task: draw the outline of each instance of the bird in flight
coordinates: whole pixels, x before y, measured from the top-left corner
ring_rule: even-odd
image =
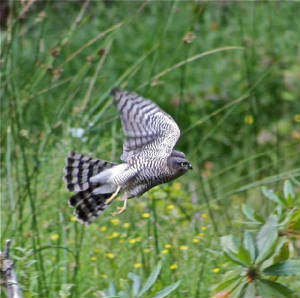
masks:
[[[173,149],[180,136],[180,131],[176,123],[171,116],[166,113],[153,102],[134,93],[115,88],[111,93],[119,111],[126,139],[123,145],[123,152],[120,158],[122,163],[117,163],[96,159],[73,152],[67,156],[64,179],[68,190],[76,193],[69,200],[70,206],[75,208],[75,215],[77,220],[86,224],[90,224],[122,193],[121,199],[124,203],[114,215],[120,214],[126,210],[128,200],[140,196],[147,191],[157,185],[171,181],[182,175],[192,168],[184,153]]]

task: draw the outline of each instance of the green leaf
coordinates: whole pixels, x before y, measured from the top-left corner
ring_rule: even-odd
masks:
[[[225,290],[226,290],[234,283],[238,281],[236,280],[240,280],[241,274],[242,273],[238,271],[240,270],[234,270],[236,271],[229,270],[231,271],[227,271],[222,277],[222,281],[212,287],[211,291],[215,293]]]
[[[177,281],[177,282],[170,285],[163,289],[157,293],[155,295],[153,298],[161,298],[165,297],[171,293],[173,291],[179,286],[181,281]]]
[[[252,263],[252,260],[249,252],[244,246],[240,246],[238,253],[236,254],[236,258],[242,262],[242,263],[248,265],[249,267]]]
[[[226,256],[233,262],[243,266],[246,266],[251,264],[251,258],[249,253],[243,246],[239,244],[237,238],[231,235],[229,235],[221,237],[221,244],[224,251],[225,256]]]
[[[243,242],[244,246],[248,251],[250,255],[252,262],[254,262],[256,257],[256,248],[254,236],[252,231],[246,230],[244,233],[244,237]]]
[[[133,281],[132,294],[134,298],[135,296],[139,294],[138,293],[140,289],[141,284],[141,280],[140,276],[139,276],[135,274],[130,272],[128,275],[128,277]]]
[[[219,239],[221,240],[221,245],[224,251],[228,253],[238,253],[238,247],[239,247],[238,243],[237,238],[232,235],[225,235],[227,236],[223,236]]]
[[[261,189],[263,194],[264,194],[264,196],[273,201],[277,203],[282,204],[282,202],[279,198],[273,191],[274,190],[267,189],[264,185]]]
[[[137,297],[141,297],[144,293],[148,291],[150,288],[155,282],[160,272],[162,265],[160,261],[157,266],[154,269],[143,286],[140,292],[138,293]]]
[[[256,282],[258,291],[258,295],[268,298],[295,298],[298,296],[293,291],[281,284],[268,280],[263,279],[261,280],[257,280]]]
[[[114,283],[115,282],[111,282],[108,289],[104,291],[106,296],[111,297],[116,296],[116,289]]]
[[[256,298],[257,296],[256,291],[255,282],[251,282],[250,284],[249,282],[245,289],[243,296],[243,298]]]
[[[226,291],[230,292],[230,293],[240,285],[243,279],[239,276],[238,278],[230,279],[232,280],[228,281],[228,285],[225,280],[220,284],[216,287],[215,286],[214,292],[215,294],[222,291]]]
[[[268,258],[272,253],[275,248],[275,244],[278,236],[278,220],[276,216],[272,214],[271,214],[268,219],[267,221],[261,228],[258,232],[256,239],[256,245],[258,249],[258,256],[256,260],[256,263],[260,263]]]
[[[287,260],[272,265],[268,267],[263,270],[263,273],[270,275],[281,276],[296,275],[300,275],[300,261],[292,260]]]
[[[239,283],[231,292],[230,298],[239,298],[241,295],[247,283],[245,280],[241,280]]]
[[[287,200],[293,199],[295,196],[295,195],[292,184],[291,183],[288,179],[286,182],[285,180],[284,187],[284,198]]]
[[[289,241],[285,238],[280,237],[280,238],[276,245],[276,249],[272,257],[272,263],[275,263],[287,260],[289,257],[289,250],[288,243]]]
[[[255,213],[254,209],[249,206],[245,204],[243,204],[242,207],[242,211],[246,217],[246,218],[255,223],[262,223],[263,221],[263,219]]]
[[[226,257],[231,261],[236,264],[240,265],[244,267],[247,267],[247,264],[245,263],[237,257],[237,255],[232,253],[226,252],[224,252],[225,257]]]

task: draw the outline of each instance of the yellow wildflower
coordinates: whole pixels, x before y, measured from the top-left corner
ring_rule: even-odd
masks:
[[[144,250],[145,253],[150,253],[151,251],[151,249],[147,248],[145,249]]]
[[[150,216],[150,214],[148,213],[143,213],[142,216],[144,218],[149,218]]]
[[[202,237],[206,236],[205,235],[204,233],[198,233],[197,236]]]
[[[170,244],[166,244],[163,246],[167,249],[173,248],[172,247],[172,245]]]
[[[166,209],[171,210],[175,208],[175,205],[171,204],[166,207],[168,208]]]
[[[116,256],[112,253],[106,253],[105,256],[110,259],[116,258],[114,257]]]
[[[114,225],[118,225],[120,222],[120,220],[116,218],[114,218],[109,221]]]
[[[136,263],[135,265],[134,263],[134,268],[141,268],[142,266],[142,264],[140,263]]]
[[[94,248],[93,251],[96,253],[100,253],[102,251],[98,248]]]
[[[167,254],[168,253],[168,249],[164,249],[163,251],[162,249],[162,254]]]
[[[113,232],[111,236],[113,237],[111,238],[116,238],[120,236],[120,233],[118,232]]]
[[[101,277],[105,279],[108,277],[107,274],[102,274]]]
[[[123,226],[125,228],[129,228],[130,227],[130,223],[124,223]]]
[[[172,266],[171,264],[169,268],[172,270],[176,270],[178,267],[178,265],[176,264],[172,264]]]
[[[57,240],[59,238],[59,234],[55,234],[51,235],[51,240]]]
[[[73,216],[69,219],[73,222],[76,222],[77,221],[75,216]]]
[[[184,245],[181,245],[179,248],[179,249],[185,251],[183,250],[188,250],[188,246]]]
[[[220,272],[220,268],[214,268],[212,271],[215,273],[219,273]]]
[[[201,216],[204,220],[205,219],[207,218],[207,214],[206,213],[202,213]]]
[[[192,242],[193,240],[193,243],[198,243],[200,240],[197,238],[193,238]]]
[[[179,182],[175,182],[173,185],[174,190],[180,190],[182,186],[183,185]]]
[[[206,228],[208,227],[205,226],[201,227],[202,232],[203,231],[206,231],[208,229]]]
[[[94,262],[98,259],[94,256],[93,256],[89,259]]]
[[[132,244],[136,243],[136,239],[134,238],[132,239],[131,240],[130,238],[129,243]]]
[[[244,119],[244,122],[249,125],[252,125],[254,123],[254,119],[253,115],[246,115]]]
[[[107,226],[102,226],[100,229],[101,232],[105,232],[107,230]]]

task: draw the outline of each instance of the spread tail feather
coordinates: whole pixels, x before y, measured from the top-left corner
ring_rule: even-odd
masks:
[[[94,195],[92,192],[92,188],[84,191],[79,192],[74,195],[69,199],[69,203],[70,207],[75,207],[74,214],[76,218],[79,222],[89,225],[111,204],[105,204],[105,202],[111,195],[110,193],[106,194]]]
[[[109,162],[85,156],[81,154],[78,154],[72,151],[66,160],[67,164],[65,168],[65,174],[64,178],[69,191],[83,191],[87,189],[92,186],[89,180],[92,177],[106,169],[114,167],[116,163]]]
[[[106,199],[110,197],[115,189],[112,185],[97,183],[90,183],[90,178],[105,170],[109,169],[117,165],[116,163],[109,162],[89,157],[73,152],[72,151],[66,160],[65,174],[64,179],[68,190],[77,192],[69,200],[69,205],[75,208],[74,213],[78,221],[82,223],[89,224],[102,212],[111,204],[105,204]],[[97,193],[93,192],[96,188],[101,189]]]

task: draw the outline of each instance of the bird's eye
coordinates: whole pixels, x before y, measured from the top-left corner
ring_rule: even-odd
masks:
[[[181,162],[180,165],[182,167],[183,167],[187,164],[185,162]]]

